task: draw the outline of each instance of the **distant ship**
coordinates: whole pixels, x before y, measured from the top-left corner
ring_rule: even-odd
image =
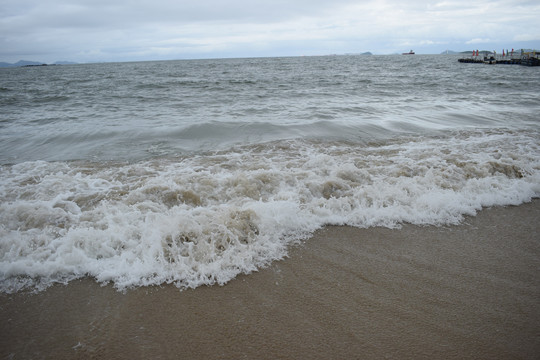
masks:
[[[413,55],[416,53],[412,50],[411,50],[407,53],[402,53],[402,55]]]

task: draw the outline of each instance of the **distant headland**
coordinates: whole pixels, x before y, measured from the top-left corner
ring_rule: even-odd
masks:
[[[19,60],[18,62],[14,63],[0,62],[0,67],[18,67],[33,66],[37,66],[58,65],[64,65],[77,64],[76,62],[64,61],[58,61],[54,63],[50,64],[39,62],[23,60]]]

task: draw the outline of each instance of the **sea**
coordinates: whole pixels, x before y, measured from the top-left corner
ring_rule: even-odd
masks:
[[[123,291],[136,287],[171,284],[181,289],[227,283],[241,273],[248,274],[286,257],[292,246],[308,241],[313,232],[327,225],[400,228],[404,223],[443,226],[459,224],[485,207],[519,205],[540,196],[540,68],[511,65],[462,64],[453,55],[376,56],[336,56],[222,59],[86,64],[0,69],[0,292],[40,291],[54,284],[88,277]]]

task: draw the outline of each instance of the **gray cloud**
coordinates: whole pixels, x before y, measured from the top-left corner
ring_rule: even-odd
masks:
[[[233,56],[262,56],[303,55],[371,51],[377,53],[399,52],[413,48],[420,52],[436,53],[448,49],[467,50],[470,46],[507,47],[526,45],[540,47],[540,26],[537,20],[540,7],[535,1],[467,1],[461,0],[421,1],[283,0],[232,0],[228,1],[208,0],[191,1],[155,0],[114,1],[90,0],[72,0],[26,1],[0,0],[0,61],[16,61],[22,57],[44,61],[67,60],[80,61],[114,61]]]

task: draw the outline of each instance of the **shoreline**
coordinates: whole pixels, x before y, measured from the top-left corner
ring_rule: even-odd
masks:
[[[361,229],[344,226],[328,226],[318,231],[301,245],[291,248],[287,258],[255,273],[240,276],[223,286],[204,287],[181,291],[171,285],[137,288],[121,294],[110,285],[101,286],[90,278],[52,287],[39,293],[0,294],[1,358],[97,358],[140,359],[152,358],[219,359],[273,359],[280,358],[333,359],[352,358],[375,359],[532,359],[540,354],[540,214],[540,199],[518,206],[486,208],[458,225],[445,227],[405,225],[400,229],[375,228]]]

